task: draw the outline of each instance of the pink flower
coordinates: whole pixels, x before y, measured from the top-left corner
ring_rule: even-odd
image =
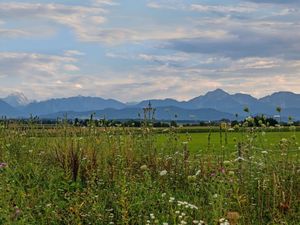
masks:
[[[8,166],[8,164],[4,162],[3,162],[1,163],[0,164],[0,169],[4,168]]]

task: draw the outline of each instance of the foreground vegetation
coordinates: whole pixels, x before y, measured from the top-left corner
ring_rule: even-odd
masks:
[[[74,127],[66,123],[49,129],[36,130],[30,124],[26,126],[0,126],[0,224],[164,224],[292,224],[300,224],[300,152],[298,140],[300,136],[295,127],[290,126],[289,131],[282,132],[278,126],[272,133],[268,127],[257,128],[240,125],[231,130],[223,123],[217,132],[197,133],[181,133],[178,128],[165,128],[160,132],[149,126],[134,129],[130,128],[117,128],[106,127],[102,129],[95,128],[92,123],[87,127]]]

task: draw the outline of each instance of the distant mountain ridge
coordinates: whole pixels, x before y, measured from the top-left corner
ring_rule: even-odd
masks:
[[[16,93],[13,93],[2,99],[5,102],[10,105],[14,107],[19,107],[27,105],[31,102],[30,101],[24,94],[19,92],[14,92]]]
[[[185,109],[171,106],[169,107],[157,107],[155,113],[155,120],[166,120],[170,121],[173,120],[196,121],[210,121],[208,120],[215,121],[220,120],[225,118],[232,120],[235,118],[232,114],[222,112],[212,109]],[[61,112],[53,114],[45,115],[45,118],[54,119],[59,117],[62,118],[67,115],[67,118],[72,119],[78,118],[80,119],[89,118],[92,113],[96,113],[94,118],[103,119],[101,118],[118,120],[135,119],[143,119],[143,108],[130,108],[118,109],[107,109],[95,111],[81,112],[71,112],[73,111],[65,112]]]
[[[178,119],[189,120],[198,120],[202,119],[213,120],[217,118],[232,119],[237,113],[241,119],[249,114],[244,112],[245,107],[249,107],[251,115],[262,114],[270,116],[277,114],[276,107],[280,106],[282,110],[281,116],[286,118],[291,116],[296,120],[300,120],[300,94],[296,94],[291,92],[277,92],[259,99],[247,94],[238,93],[234,94],[230,94],[221,89],[217,89],[187,101],[179,101],[171,98],[146,100],[136,103],[127,104],[113,99],[105,99],[98,97],[90,97],[78,96],[74,97],[53,99],[37,102],[31,102],[21,93],[13,94],[0,100],[0,116],[6,116],[14,118],[20,117],[27,118],[31,115],[36,115],[40,117],[54,117],[54,115],[61,115],[67,112],[71,115],[77,115],[82,117],[87,116],[90,112],[103,113],[109,118],[112,114],[116,118],[130,119],[136,117],[135,113],[140,112],[142,108],[147,106],[150,100],[153,107],[163,110],[168,108],[176,111],[178,115]],[[158,113],[159,109],[156,116],[160,118],[169,120],[171,117],[166,113],[160,112]],[[197,115],[197,113],[202,113],[206,110],[208,114],[214,112],[216,114],[207,117]],[[201,109],[203,112],[196,111]],[[191,118],[194,113],[195,117]],[[219,113],[217,117],[215,115]]]
[[[31,103],[21,109],[22,113],[27,116],[31,114],[36,115],[42,115],[54,113],[64,111],[75,111],[79,112],[97,110],[102,110],[107,108],[111,108],[120,109],[125,107],[126,105],[116,100],[110,99],[105,99],[98,97],[92,97],[76,96],[78,97],[62,98],[56,99],[52,99],[44,101]]]

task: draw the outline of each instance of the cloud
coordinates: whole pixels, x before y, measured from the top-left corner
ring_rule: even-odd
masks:
[[[0,67],[1,69],[0,74],[7,74],[10,76],[17,76],[28,75],[43,72],[44,74],[51,75],[55,76],[64,65],[66,63],[68,64],[77,62],[77,59],[71,57],[52,55],[48,55],[32,53],[7,52],[0,52]]]
[[[30,33],[27,32],[22,30],[14,29],[1,29],[0,27],[0,37],[10,38],[14,38],[22,36],[24,37],[25,36],[30,36]]]
[[[85,40],[87,36],[90,36],[94,29],[98,27],[102,24],[106,22],[105,14],[108,13],[103,8],[95,6],[74,6],[59,4],[51,4],[29,3],[14,2],[12,3],[0,3],[0,19],[8,23],[13,22],[18,25],[19,21],[26,21],[31,23],[42,24],[47,24],[47,22],[51,22],[62,25],[67,26],[74,30],[77,35],[79,39]],[[15,33],[15,35],[19,34],[20,37],[25,33],[27,33],[28,27],[22,27],[25,25],[21,24],[19,29],[9,29],[5,32]],[[41,30],[36,30],[28,29],[36,35]]]
[[[64,50],[64,55],[67,56],[83,56],[86,54],[77,50],[66,50],[65,52]]]
[[[105,5],[112,6],[118,5],[120,4],[112,0],[94,0],[93,3],[94,5],[99,6]]]
[[[107,17],[109,13],[103,6],[116,6],[117,3],[110,1],[94,1],[94,5],[82,6],[74,6],[59,4],[22,3],[18,2],[10,3],[0,3],[0,18],[8,23],[12,22],[16,22],[17,26],[20,19],[27,22],[46,25],[51,27],[53,23],[69,27],[73,30],[79,40],[85,42],[91,42],[102,43],[112,45],[147,41],[149,40],[156,41],[176,39],[200,37],[205,38],[226,38],[227,32],[221,29],[217,30],[201,29],[195,28],[191,26],[186,26],[185,24],[168,26],[168,24],[153,25],[151,24],[134,27],[126,26],[119,27],[113,26],[107,26],[108,21]],[[33,36],[39,35],[41,29],[35,30],[29,29],[22,24],[16,29],[7,29],[0,32],[8,36],[22,37],[26,34]],[[139,18],[132,17],[132,21]]]
[[[190,10],[200,12],[221,13],[225,14],[232,13],[249,13],[254,12],[258,9],[254,6],[249,4],[243,5],[234,6],[216,5],[198,4],[191,4],[190,6]]]
[[[67,71],[74,72],[75,71],[79,71],[80,69],[80,68],[74,65],[70,64],[66,64],[65,66],[64,64],[64,70]]]
[[[299,4],[299,0],[245,0],[249,2],[262,3],[277,4]]]
[[[189,38],[177,40],[166,41],[165,48],[188,53],[215,54],[233,58],[254,57],[273,57],[275,56],[287,58],[292,58],[299,59],[299,54],[300,46],[298,41],[300,37],[300,25],[298,22],[282,21],[273,21],[269,19],[261,20],[251,20],[245,21],[229,18],[223,18],[219,19],[210,19],[199,22],[198,28],[201,29],[209,26],[211,30],[218,29],[224,29],[224,32],[227,32],[227,39],[215,39],[193,38]]]

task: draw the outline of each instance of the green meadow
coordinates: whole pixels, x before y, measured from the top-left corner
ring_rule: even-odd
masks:
[[[245,225],[254,224],[300,224],[300,147],[299,142],[300,134],[293,126],[282,132],[280,127],[271,132],[265,128],[236,127],[234,131],[225,127],[199,133],[189,132],[181,132],[180,128],[168,128],[160,130],[145,126],[141,128],[95,128],[92,124],[87,127],[74,127],[65,123],[51,128],[37,129],[31,126],[1,126],[0,131],[0,224],[159,224],[163,225],[172,224],[241,224]]]

